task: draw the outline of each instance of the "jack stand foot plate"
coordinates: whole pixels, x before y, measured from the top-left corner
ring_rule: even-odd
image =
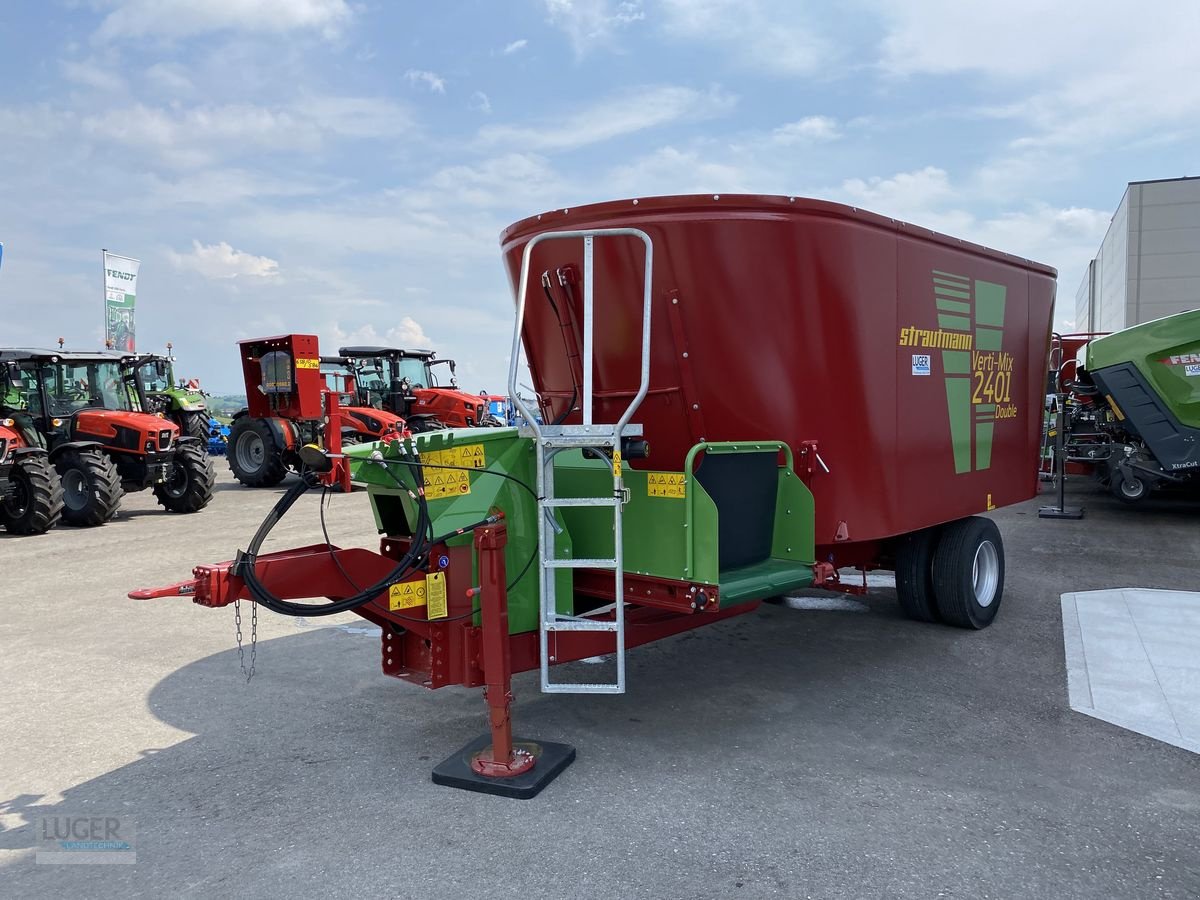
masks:
[[[1081,508],[1066,508],[1051,506],[1039,508],[1038,517],[1046,519],[1071,519],[1076,520],[1084,518],[1084,510]]]
[[[536,760],[535,765],[524,773],[510,777],[485,777],[474,772],[471,766],[472,758],[491,745],[492,739],[490,733],[481,736],[433,768],[432,780],[436,784],[517,799],[531,799],[573,762],[576,755],[575,747],[567,744],[551,742],[537,742],[514,737],[513,746],[533,754]]]

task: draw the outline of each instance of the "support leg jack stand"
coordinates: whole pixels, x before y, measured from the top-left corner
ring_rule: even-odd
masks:
[[[1080,507],[1071,508],[1065,507],[1065,489],[1066,467],[1065,438],[1066,419],[1065,396],[1060,394],[1057,398],[1057,405],[1055,455],[1055,471],[1057,479],[1057,505],[1038,508],[1038,517],[1045,519],[1068,519],[1076,520],[1084,518],[1084,510]]]
[[[518,774],[498,777],[481,774],[477,771],[480,761],[491,756],[492,734],[483,735],[446,759],[434,768],[432,780],[436,784],[516,799],[532,799],[574,761],[576,752],[574,747],[562,743],[529,741],[518,738],[512,740],[513,755],[531,759],[533,763]]]
[[[518,799],[529,799],[535,796],[575,759],[575,748],[566,744],[513,739],[511,724],[511,669],[504,555],[507,527],[502,521],[476,531],[474,543],[479,563],[481,602],[482,647],[486,699],[489,709],[490,731],[440,763],[433,771],[432,781],[436,784]]]

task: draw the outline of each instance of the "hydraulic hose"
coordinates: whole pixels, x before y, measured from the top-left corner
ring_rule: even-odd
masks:
[[[431,532],[432,525],[423,491],[417,491],[418,518],[409,549],[389,574],[376,583],[346,598],[321,604],[299,603],[282,599],[270,593],[262,583],[256,572],[257,557],[263,543],[274,527],[293,505],[299,497],[312,487],[311,475],[304,473],[300,482],[286,492],[263,520],[246,550],[238,553],[231,570],[242,579],[255,601],[275,612],[286,615],[312,617],[326,616],[352,610],[367,603],[406,575],[423,562],[434,542]]]

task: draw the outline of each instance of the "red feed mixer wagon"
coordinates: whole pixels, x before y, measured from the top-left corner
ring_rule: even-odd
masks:
[[[978,513],[1035,497],[1055,274],[1050,268],[857,209],[817,200],[766,196],[683,196],[620,201],[551,212],[513,224],[502,235],[503,254],[517,306],[508,388],[528,427],[444,430],[304,458],[311,471],[348,461],[354,480],[367,486],[381,540],[379,552],[318,545],[260,555],[268,531],[306,489],[303,481],[283,496],[260,531],[232,562],[198,566],[189,582],[131,593],[135,598],[186,596],[209,608],[249,599],[281,614],[319,615],[351,610],[380,626],[382,672],[425,687],[484,686],[491,730],[434,769],[437,783],[517,797],[533,796],[575,757],[568,745],[514,739],[510,716],[512,672],[539,669],[544,693],[622,693],[626,649],[754,610],[763,600],[802,588],[861,589],[838,582],[839,568],[894,568],[900,605],[913,618],[973,629],[991,624],[1003,595],[1004,552],[995,523]],[[580,683],[562,663],[604,655],[603,675]],[[535,411],[516,392],[522,348],[537,391]]]

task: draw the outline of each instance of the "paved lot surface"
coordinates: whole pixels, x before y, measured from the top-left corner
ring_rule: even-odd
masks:
[[[61,530],[39,539],[0,538],[0,684],[0,895],[8,897],[127,896],[564,897],[1196,897],[1200,889],[1200,757],[1069,709],[1059,596],[1068,592],[1135,586],[1181,590],[1196,587],[1200,504],[1159,504],[1131,511],[1084,485],[1073,493],[1089,510],[1084,522],[1039,522],[1035,502],[995,514],[1007,541],[1008,582],[998,623],[980,634],[916,624],[900,618],[890,589],[877,588],[858,606],[798,610],[781,605],[630,653],[628,696],[542,697],[529,674],[516,680],[518,729],[526,735],[576,744],[579,760],[537,799],[524,803],[452,791],[429,783],[430,766],[484,730],[483,703],[474,690],[426,692],[379,675],[376,638],[347,617],[332,624],[262,616],[255,680],[247,686],[239,673],[231,610],[202,610],[183,600],[127,601],[126,589],[185,578],[192,563],[228,558],[247,539],[276,493],[242,490],[223,477],[214,505],[192,518],[161,515],[148,495],[129,497],[120,521],[95,531]],[[137,865],[53,866],[33,863],[34,820],[41,815],[80,814],[129,816],[136,821]],[[334,497],[328,520],[337,541],[374,545],[366,496]],[[310,495],[278,529],[274,547],[310,543],[316,536],[316,500]]]
[[[1200,754],[1200,593],[1128,589],[1071,593],[1063,596],[1064,638],[1071,706],[1075,709]]]

